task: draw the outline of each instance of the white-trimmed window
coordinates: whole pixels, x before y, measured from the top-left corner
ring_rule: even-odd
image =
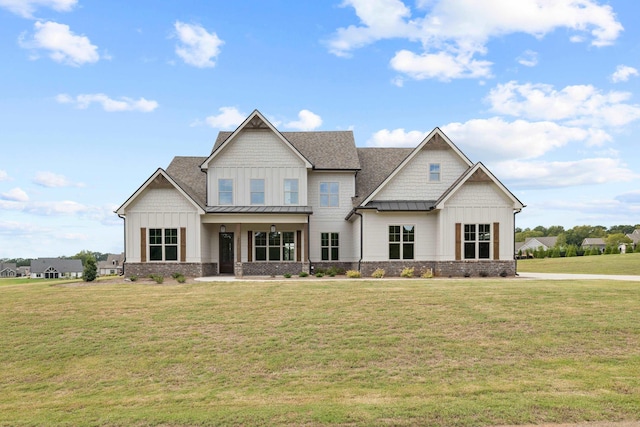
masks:
[[[265,205],[265,183],[264,179],[250,179],[250,199],[251,205]]]
[[[464,259],[490,259],[491,235],[491,224],[464,224]]]
[[[149,228],[149,261],[178,261],[178,230],[175,228],[160,229],[162,228]]]
[[[415,225],[389,225],[389,259],[393,260],[396,259],[410,260],[414,259]]]
[[[218,179],[218,205],[233,205],[233,179]]]
[[[259,231],[254,233],[254,257],[255,261],[295,261],[295,233],[291,231],[278,232],[267,232]]]
[[[298,179],[284,179],[284,205],[297,205],[299,202],[299,188]]]
[[[441,177],[441,171],[440,164],[438,163],[430,163],[429,166],[429,181],[433,181],[436,182],[440,181]]]
[[[322,232],[321,235],[321,261],[335,261],[339,260],[339,233],[330,232]]]
[[[320,182],[319,192],[320,194],[320,207],[339,207],[339,182]]]

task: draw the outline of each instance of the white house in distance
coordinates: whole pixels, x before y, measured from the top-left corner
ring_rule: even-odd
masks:
[[[202,157],[175,157],[166,170],[158,168],[115,212],[125,221],[125,276],[181,273],[190,277],[222,274],[249,275],[278,275],[331,267],[360,270],[367,277],[377,268],[384,268],[387,275],[399,275],[404,267],[414,267],[417,275],[429,270],[440,276],[515,276],[514,243],[514,215],[525,206],[481,163],[472,163],[437,127],[414,149],[356,147],[352,131],[279,132],[257,109],[233,132],[220,132],[210,154]]]

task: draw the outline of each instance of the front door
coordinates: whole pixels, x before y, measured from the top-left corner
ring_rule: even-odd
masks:
[[[219,262],[220,274],[234,274],[234,233],[219,233]]]

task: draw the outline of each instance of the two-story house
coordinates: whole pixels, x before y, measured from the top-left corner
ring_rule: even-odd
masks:
[[[172,274],[177,272],[190,276],[233,274],[237,276],[296,274],[313,266],[358,269],[366,276],[377,268],[384,268],[388,275],[398,275],[404,267],[414,267],[416,274],[429,270],[440,276],[515,275],[514,228],[515,214],[525,206],[481,163],[473,164],[439,129],[435,129],[415,148],[358,148],[351,131],[279,132],[257,109],[233,132],[220,132],[210,154],[205,157],[175,157],[166,170],[160,168],[115,212],[125,220],[125,275]]]

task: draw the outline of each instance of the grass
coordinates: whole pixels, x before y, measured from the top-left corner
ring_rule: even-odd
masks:
[[[640,419],[640,283],[593,280],[550,282],[512,279],[387,281],[383,280],[301,281],[290,280],[275,282],[243,282],[176,285],[106,284],[50,286],[46,283],[0,287],[0,426],[78,425],[99,426],[282,425],[401,425],[468,426]]]
[[[518,271],[523,272],[573,273],[578,274],[598,274],[621,275],[640,275],[640,253],[630,253],[628,254],[619,254],[588,256],[560,258],[528,259],[518,260],[517,265]]]

